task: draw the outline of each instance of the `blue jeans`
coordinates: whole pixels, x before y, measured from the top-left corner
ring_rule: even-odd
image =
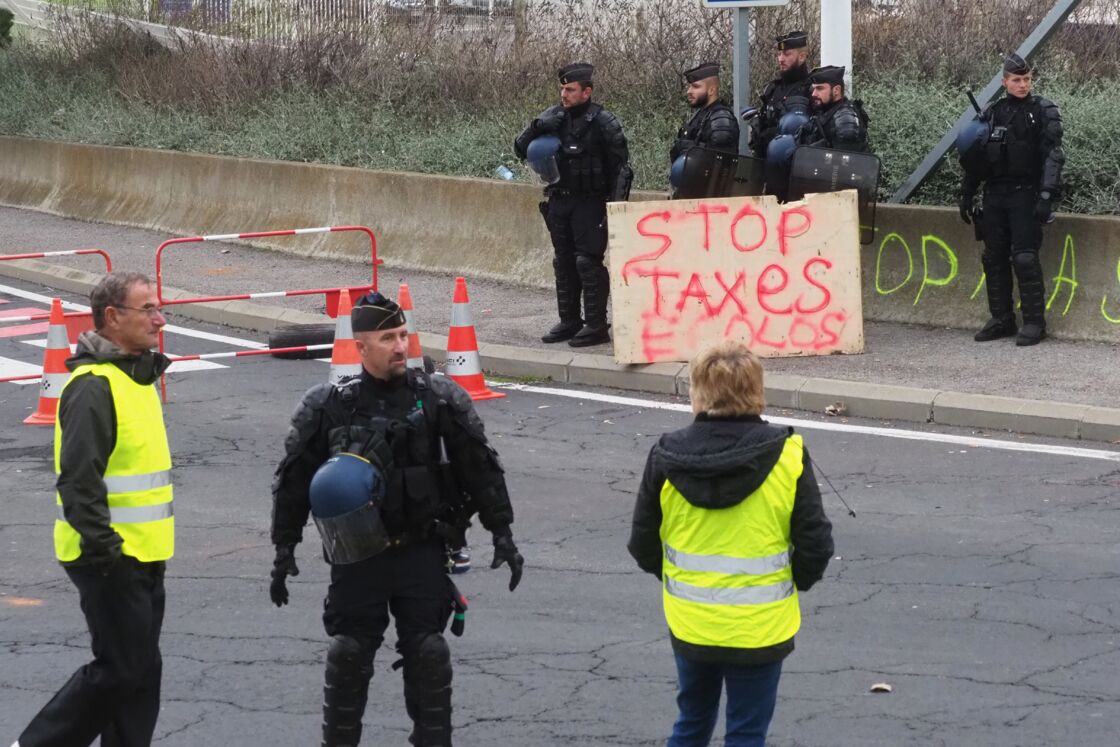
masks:
[[[781,672],[781,661],[759,666],[731,665],[692,661],[676,655],[679,686],[677,701],[680,712],[666,747],[704,747],[709,744],[717,719],[721,693],[725,681],[727,692],[726,721],[726,747],[764,747],[767,730],[775,709],[778,684]]]

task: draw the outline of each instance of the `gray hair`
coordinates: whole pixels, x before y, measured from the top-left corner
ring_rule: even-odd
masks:
[[[104,325],[105,309],[111,306],[122,306],[126,301],[130,289],[136,282],[151,286],[151,280],[147,275],[137,272],[114,271],[104,276],[90,292],[90,302],[95,330],[101,330]]]

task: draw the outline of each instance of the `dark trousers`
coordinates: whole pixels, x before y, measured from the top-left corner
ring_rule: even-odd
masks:
[[[983,229],[985,249],[982,255],[982,264],[985,270],[989,309],[993,319],[1014,320],[1012,274],[1018,280],[1020,299],[1024,322],[1044,325],[1045,303],[1045,283],[1039,255],[1043,228],[1033,213],[1037,196],[1034,188],[994,185],[985,190],[983,201]]]
[[[19,738],[20,747],[85,747],[100,735],[102,747],[139,747],[150,745],[159,712],[162,663],[159,642],[165,606],[164,563],[141,563],[126,555],[105,574],[91,566],[72,566],[65,569],[79,591],[81,607],[90,632],[93,661],[79,668],[35,717]]]
[[[732,665],[693,661],[676,654],[679,686],[677,701],[680,712],[666,747],[704,747],[709,744],[717,720],[721,694],[725,684],[727,693],[725,747],[764,747],[766,735],[775,708],[777,691],[781,670],[781,661],[759,666]]]
[[[554,267],[559,318],[564,322],[577,322],[583,320],[590,326],[599,327],[606,324],[609,289],[609,274],[603,263],[607,244],[606,211],[605,197],[597,196],[581,196],[553,194],[548,198],[545,218],[554,248]],[[581,296],[584,314],[581,317]]]
[[[442,635],[452,610],[453,586],[446,572],[446,554],[442,542],[428,541],[391,549],[359,563],[332,566],[323,622],[329,635],[357,639],[362,659],[349,669],[349,678],[334,677],[328,654],[327,692],[324,702],[324,745],[351,745],[360,732],[374,653],[381,644],[392,614],[396,624],[397,648],[403,662],[405,707],[415,726],[409,742],[422,747],[448,747],[451,743],[451,666],[449,649]]]

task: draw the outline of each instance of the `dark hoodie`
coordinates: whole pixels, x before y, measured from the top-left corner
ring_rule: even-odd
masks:
[[[81,555],[65,565],[102,564],[114,562],[121,554],[122,537],[111,527],[106,488],[103,476],[116,441],[116,421],[110,386],[104,378],[89,373],[70,380],[59,402],[58,418],[63,430],[59,459],[60,473],[56,484],[63,506],[65,518],[81,537]],[[112,342],[93,331],[86,331],[79,337],[75,354],[65,362],[70,371],[86,364],[112,362],[139,384],[153,385],[170,364],[170,360],[161,354],[148,351],[140,355],[127,354]]]
[[[793,429],[771,426],[759,417],[713,418],[701,412],[691,426],[663,435],[650,451],[637,497],[628,549],[642,570],[661,577],[663,553],[660,531],[662,516],[659,493],[668,479],[689,503],[700,508],[715,509],[728,508],[748,499],[765,481],[776,464]],[[834,551],[831,530],[806,448],[791,517],[791,561],[794,584],[799,591],[806,591],[822,576]],[[793,639],[764,649],[741,649],[696,645],[672,637],[673,651],[691,660],[754,665],[780,660],[793,651]]]

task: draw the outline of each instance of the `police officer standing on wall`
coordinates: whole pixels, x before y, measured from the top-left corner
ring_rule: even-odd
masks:
[[[687,83],[686,98],[693,112],[689,120],[679,131],[670,152],[670,162],[675,161],[689,150],[698,145],[737,154],[739,141],[739,125],[731,108],[719,98],[720,72],[719,63],[709,61],[684,72]]]
[[[810,72],[811,96],[814,114],[809,123],[802,128],[798,135],[799,144],[853,152],[866,152],[868,148],[867,116],[862,107],[862,102],[847,99],[844,89],[845,66],[822,66]]]
[[[809,72],[807,64],[807,34],[803,31],[792,31],[777,38],[779,77],[769,82],[760,95],[761,107],[758,113],[750,122],[750,147],[755,156],[765,159],[769,144],[779,133],[779,122],[787,110],[787,105],[790,99],[805,101],[810,97]]]
[[[629,165],[629,151],[620,120],[593,101],[592,64],[574,63],[559,69],[561,103],[546,110],[533,120],[515,140],[514,148],[518,158],[527,159],[532,142],[545,136],[558,139],[556,180],[545,187],[546,202],[541,202],[541,211],[551,236],[555,254],[553,261],[560,321],[541,338],[546,344],[567,341],[575,348],[610,342],[607,308],[609,292],[609,275],[604,263],[607,241],[606,202],[628,200],[633,173]]]
[[[1039,255],[1042,236],[1041,225],[1053,221],[1053,207],[1061,193],[1061,170],[1066,158],[1062,149],[1062,119],[1056,103],[1032,94],[1032,69],[1017,53],[1006,58],[1003,68],[1003,84],[1007,94],[992,105],[982,116],[991,126],[986,142],[976,144],[985,151],[978,167],[967,169],[961,183],[959,207],[962,220],[969,224],[976,219],[984,237],[985,249],[982,255],[991,318],[974,337],[977,342],[989,341],[1017,334],[1017,346],[1037,345],[1045,336],[1045,283]],[[1012,270],[1018,280],[1023,326],[1017,330],[1012,291]],[[975,193],[984,181],[983,213],[974,210]],[[962,153],[962,163],[969,162]]]
[[[405,705],[414,725],[410,744],[427,747],[451,745],[451,660],[443,632],[459,596],[447,573],[446,542],[460,539],[474,510],[494,539],[494,568],[509,563],[511,592],[521,580],[523,561],[510,532],[513,514],[500,462],[466,391],[451,380],[406,367],[408,331],[400,306],[376,292],[359,299],[351,312],[352,328],[364,369],[359,378],[338,386],[323,384],[310,389],[296,408],[275,479],[271,536],[276,549],[270,596],[277,607],[288,603],[286,577],[298,574],[294,553],[310,511],[323,539],[324,556],[331,564],[331,580],[325,604],[324,625],[332,640],[327,654],[323,708],[323,746],[352,747],[359,743],[373,661],[392,613],[403,663]]]

